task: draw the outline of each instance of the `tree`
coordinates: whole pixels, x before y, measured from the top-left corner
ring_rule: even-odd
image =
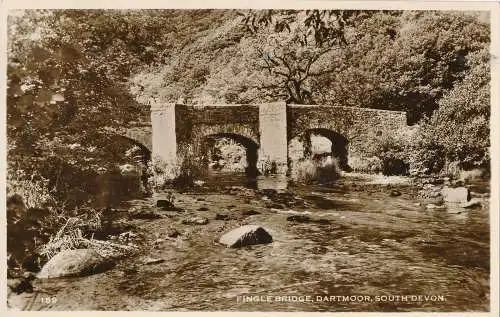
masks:
[[[335,71],[335,66],[328,61],[347,44],[344,34],[344,29],[352,23],[358,12],[337,11],[329,10],[309,10],[305,11],[285,10],[277,11],[267,10],[247,11],[241,14],[243,23],[249,33],[240,43],[239,62],[234,64],[230,62],[223,66],[223,70],[218,69],[210,74],[204,94],[216,100],[236,100],[244,102],[284,99],[292,103],[314,103],[311,82],[316,78]],[[237,77],[231,83],[227,76]],[[232,92],[225,94],[225,87],[234,87],[226,89]],[[235,93],[241,96],[235,99]],[[221,93],[217,88],[222,89]]]
[[[346,47],[337,71],[318,78],[324,85],[317,84],[319,100],[324,103],[342,103],[346,105],[407,111],[412,123],[418,122],[422,117],[431,115],[438,106],[438,101],[458,81],[462,79],[468,67],[465,62],[468,54],[489,46],[489,26],[479,21],[473,16],[458,12],[406,11],[398,14],[391,12],[377,12],[357,25],[348,41],[352,44]],[[325,85],[330,89],[324,91]]]
[[[435,135],[437,144],[443,149],[443,153],[447,163],[454,162],[459,162],[459,167],[466,169],[478,167],[489,167],[490,156],[489,152],[490,140],[489,136],[490,132],[489,126],[490,114],[490,82],[489,53],[487,48],[470,55],[467,60],[467,64],[470,68],[466,73],[462,81],[458,82],[439,102],[439,107],[434,113],[430,121],[430,129]]]

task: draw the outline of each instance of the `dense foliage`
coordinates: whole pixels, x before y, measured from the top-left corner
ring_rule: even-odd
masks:
[[[9,161],[11,173],[17,169],[40,170],[52,181],[51,185],[64,186],[60,181],[55,181],[62,168],[49,165],[69,166],[73,169],[94,172],[111,161],[123,164],[128,160],[123,154],[131,145],[117,139],[104,127],[120,127],[147,117],[148,103],[153,99],[169,102],[201,103],[212,102],[244,103],[283,100],[294,103],[313,103],[409,111],[409,123],[418,125],[410,144],[397,140],[378,140],[374,147],[387,149],[382,153],[376,153],[380,158],[395,157],[404,159],[421,171],[438,172],[451,163],[467,168],[487,166],[489,161],[489,62],[488,57],[489,27],[483,15],[459,12],[415,11],[309,11],[155,10],[29,10],[9,17],[7,114],[8,126]]]

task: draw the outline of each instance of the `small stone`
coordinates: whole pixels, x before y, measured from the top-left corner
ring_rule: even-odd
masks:
[[[434,191],[429,193],[429,197],[434,198],[440,197],[441,195],[440,191],[438,190]]]
[[[225,234],[219,239],[219,243],[228,246],[226,247],[237,248],[250,245],[262,244],[271,243],[273,239],[271,235],[263,228],[261,226],[253,225],[245,225],[230,231]]]
[[[195,217],[197,216],[188,218],[182,220],[182,224],[193,225],[205,225],[208,223],[208,219],[203,217]]]
[[[155,264],[161,263],[164,262],[164,259],[159,258],[155,259],[156,258],[151,258],[147,257],[149,258],[144,259],[143,263],[146,265]]]
[[[260,212],[253,210],[244,210],[240,213],[244,216],[249,216],[256,215],[260,214]]]
[[[444,203],[443,197],[440,195],[436,197],[430,197],[423,199],[422,200],[422,204],[427,205],[425,204],[429,204],[440,205]]]
[[[135,176],[139,175],[140,172],[139,171],[134,165],[130,164],[119,165],[120,174],[123,176]]]
[[[324,254],[329,250],[326,247],[322,246],[314,246],[314,247],[310,249],[311,253],[316,254]]]
[[[29,278],[23,277],[24,278],[8,279],[7,280],[7,284],[10,289],[11,290],[17,294],[20,294],[24,292],[28,293],[32,293],[33,291],[33,287],[32,282],[33,278]]]
[[[198,208],[197,210],[200,211],[208,211],[209,209],[208,208],[203,206],[203,207]]]
[[[151,210],[135,210],[132,212],[130,212],[130,217],[134,219],[156,219],[163,218],[163,215]]]
[[[229,215],[223,214],[221,214],[217,213],[215,217],[215,220],[229,220]]]
[[[442,205],[428,204],[427,203],[426,208],[429,209],[442,210],[446,208],[446,207]]]
[[[393,197],[401,196],[401,192],[396,190],[392,190],[390,193],[390,196]]]

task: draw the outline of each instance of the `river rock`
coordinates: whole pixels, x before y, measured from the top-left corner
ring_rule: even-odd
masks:
[[[470,200],[470,192],[468,188],[464,187],[460,187],[452,188],[445,186],[441,191],[441,193],[445,202],[458,203],[464,203]]]
[[[192,183],[197,186],[201,186],[205,185],[206,182],[201,180],[196,180]]]
[[[401,196],[401,192],[397,190],[393,190],[390,192],[390,196],[393,197]]]
[[[271,243],[272,241],[272,237],[265,229],[260,226],[256,225],[247,225],[234,229],[226,233],[219,239],[219,243],[226,245],[227,247],[236,248],[251,245]]]
[[[159,199],[156,201],[156,205],[159,209],[160,208],[165,211],[180,211],[180,209],[174,206],[174,205],[171,201],[163,199]]]
[[[32,282],[36,277],[35,273],[29,272],[25,272],[22,277],[19,278],[7,279],[7,285],[11,291],[17,294],[20,294],[24,292],[31,293],[33,292],[33,287]]]
[[[470,201],[460,204],[459,206],[463,208],[471,208],[482,207],[482,203],[480,199],[476,198],[472,198]]]
[[[217,220],[228,220],[230,219],[229,215],[225,214],[220,214],[218,213],[216,214],[214,219]]]
[[[260,212],[253,210],[245,210],[241,211],[242,216],[249,216],[256,215],[260,214]]]
[[[207,218],[195,216],[196,217],[190,217],[182,220],[182,224],[193,225],[205,225],[208,223],[208,219]]]
[[[101,256],[95,251],[91,249],[75,249],[73,250],[64,250],[58,253],[45,264],[38,275],[38,278],[50,278],[74,276],[81,276],[93,274],[101,272],[110,266],[110,264],[108,260]]]
[[[283,209],[286,207],[282,204],[276,203],[268,203],[267,205],[266,203],[266,208],[273,209]]]

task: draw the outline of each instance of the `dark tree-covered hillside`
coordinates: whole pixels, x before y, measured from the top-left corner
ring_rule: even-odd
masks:
[[[460,12],[428,11],[311,11],[170,10],[27,10],[9,16],[7,107],[9,161],[36,169],[38,159],[52,155],[81,168],[95,169],[107,162],[106,157],[118,157],[122,151],[109,146],[113,137],[103,128],[126,126],[129,122],[147,120],[150,101],[194,103],[226,102],[231,103],[253,103],[285,100],[291,103],[307,103],[408,111],[410,124],[418,124],[420,150],[434,155],[419,158],[414,147],[405,147],[402,154],[417,163],[447,159],[427,171],[438,171],[450,162],[462,164],[464,168],[487,165],[489,141],[489,62],[487,52],[489,45],[489,24],[475,14]],[[85,153],[67,152],[67,145],[78,144],[93,150]]]

